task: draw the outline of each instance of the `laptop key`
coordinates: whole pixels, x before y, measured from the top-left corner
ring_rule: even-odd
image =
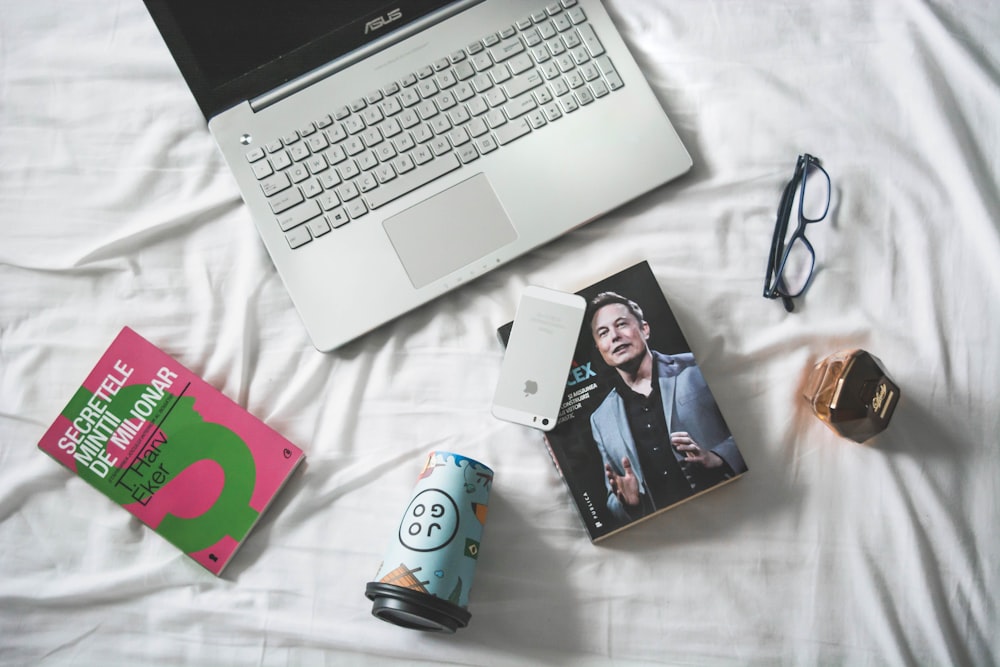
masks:
[[[328,221],[324,218],[317,218],[306,224],[313,237],[317,238],[331,231],[331,227]]]
[[[605,50],[590,24],[582,24],[577,27],[579,35],[586,47],[592,57],[597,57],[604,54]]]
[[[309,169],[303,164],[296,164],[289,169],[286,173],[293,182],[299,183],[310,177]]]
[[[334,188],[341,183],[341,177],[334,171],[327,171],[319,175],[319,181],[323,188],[329,190]]]
[[[337,167],[337,170],[340,176],[344,180],[349,180],[357,176],[360,172],[360,170],[354,161],[349,161]]]
[[[364,200],[359,198],[351,201],[345,204],[345,207],[351,219],[356,219],[364,215],[369,211],[365,204]]]
[[[505,39],[489,49],[490,54],[495,62],[499,63],[523,51],[524,47],[519,38],[515,36],[512,36],[507,39]]]
[[[537,107],[537,103],[531,93],[525,93],[520,96],[512,99],[502,107],[503,112],[506,114],[507,118],[514,119],[528,112],[533,110]]]
[[[416,165],[414,163],[412,158],[408,155],[403,155],[392,162],[397,174],[402,175],[414,169]]]
[[[484,155],[496,150],[499,146],[493,136],[487,134],[487,135],[480,137],[475,140],[475,145],[479,152]]]
[[[309,230],[305,227],[299,227],[286,233],[286,239],[291,249],[299,248],[312,240]]]
[[[253,164],[251,167],[255,177],[260,181],[273,173],[273,169],[268,161],[262,160]]]
[[[282,151],[272,155],[271,162],[274,169],[279,171],[288,167],[292,162],[286,151]]]
[[[532,68],[534,64],[532,57],[526,54],[520,54],[511,60],[508,65],[512,74],[517,75],[522,73]]]
[[[549,122],[556,120],[562,116],[562,111],[561,113],[558,103],[553,102],[545,106],[543,110]]]
[[[377,187],[379,183],[374,172],[364,172],[358,180],[357,183],[359,190],[363,193],[370,191]]]
[[[318,203],[314,200],[308,200],[276,217],[280,228],[284,231],[288,231],[307,221],[320,215],[321,209]]]
[[[495,130],[494,133],[497,141],[501,146],[505,145],[526,134],[532,130],[527,120],[523,118],[519,118]]]
[[[455,74],[459,81],[463,81],[472,77],[475,75],[475,69],[468,61],[464,61],[457,64],[455,68]]]
[[[341,207],[331,211],[327,218],[333,228],[338,228],[348,223],[351,220],[345,210]]]
[[[276,215],[280,214],[290,209],[304,200],[304,197],[298,188],[292,188],[284,191],[277,195],[270,198],[269,202],[272,212]]]
[[[547,121],[544,112],[536,109],[528,114],[525,118],[531,126],[532,128],[537,129],[545,125]]]
[[[325,211],[330,211],[337,207],[340,203],[339,198],[335,192],[328,191],[321,194],[317,199],[317,201],[323,209]]]
[[[387,164],[382,164],[374,169],[374,174],[379,183],[383,184],[395,178],[396,174],[391,165]]]
[[[474,145],[468,144],[458,148],[458,155],[463,164],[470,162],[478,158],[478,152]]]
[[[270,197],[287,188],[290,187],[290,181],[285,173],[277,173],[260,181],[261,190],[265,196]]]
[[[452,153],[448,153],[405,175],[399,177],[364,195],[370,209],[376,209],[460,167],[462,162]]]
[[[321,184],[315,179],[306,181],[302,184],[301,188],[304,196],[308,198],[312,198],[320,195],[323,191]]]
[[[431,149],[436,156],[440,156],[450,151],[452,147],[446,137],[436,137],[429,145]]]
[[[523,93],[536,87],[541,84],[544,80],[540,72],[533,70],[532,71],[518,76],[504,83],[502,87],[508,98],[514,98]]]
[[[422,165],[432,160],[434,156],[430,148],[425,145],[421,145],[414,150],[412,154],[412,158],[417,165]]]
[[[359,196],[359,192],[357,187],[353,182],[349,182],[337,187],[336,192],[342,201],[346,202]]]

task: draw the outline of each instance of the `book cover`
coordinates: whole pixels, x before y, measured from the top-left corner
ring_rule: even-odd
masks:
[[[746,463],[698,366],[687,341],[648,263],[644,261],[577,292],[588,301],[556,427],[544,436],[551,458],[566,484],[592,541],[596,542],[741,476],[747,471]],[[500,342],[506,345],[512,322],[498,328]]]
[[[222,572],[268,505],[305,456],[297,447],[127,326],[121,331],[38,444],[39,448],[73,471],[214,574]]]

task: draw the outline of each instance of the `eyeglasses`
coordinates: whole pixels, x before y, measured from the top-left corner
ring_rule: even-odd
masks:
[[[770,299],[782,299],[786,311],[790,312],[794,310],[793,298],[800,296],[810,283],[815,265],[815,251],[805,235],[806,225],[823,220],[828,213],[831,195],[830,177],[817,158],[808,154],[803,154],[798,157],[793,177],[785,187],[778,209],[766,274],[763,296]],[[789,235],[789,223],[792,210],[797,210],[797,225]]]

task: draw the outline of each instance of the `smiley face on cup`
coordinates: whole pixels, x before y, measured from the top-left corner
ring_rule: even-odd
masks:
[[[440,489],[433,488],[423,490],[412,499],[403,516],[399,530],[399,542],[409,549],[420,552],[429,552],[439,550],[450,544],[457,534],[459,526],[459,512],[457,504],[450,495]]]

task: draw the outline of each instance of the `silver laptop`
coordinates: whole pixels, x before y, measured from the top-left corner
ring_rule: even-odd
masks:
[[[328,351],[585,223],[690,169],[690,158],[599,0],[483,0],[448,2],[428,0],[280,0],[144,0],[195,97],[234,176],[260,234],[316,348]]]

